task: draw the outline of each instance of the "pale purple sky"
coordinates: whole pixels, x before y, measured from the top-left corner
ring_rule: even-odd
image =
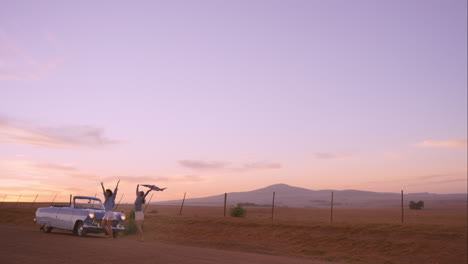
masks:
[[[45,189],[55,192],[96,193],[101,180],[111,183],[123,177],[122,189],[130,194],[137,183],[153,183],[170,188],[159,199],[175,199],[187,192],[194,197],[259,188],[278,182],[314,189],[355,189],[398,192],[401,188],[413,192],[427,191],[439,193],[466,192],[467,154],[467,2],[462,0],[414,1],[312,1],[34,1],[0,0],[0,193],[37,192]]]

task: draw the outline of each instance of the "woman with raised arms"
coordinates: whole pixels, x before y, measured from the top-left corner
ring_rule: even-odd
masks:
[[[145,194],[143,191],[139,191],[139,185],[138,183],[136,190],[136,199],[134,203],[135,209],[135,220],[138,231],[138,241],[144,241],[143,231],[142,229],[142,225],[144,218],[144,214],[142,210],[142,205],[145,204],[146,200],[145,199],[146,197],[152,189],[151,187]]]
[[[103,184],[101,181],[101,185],[103,192],[105,200],[104,203],[105,210],[105,214],[102,220],[101,224],[103,228],[106,232],[108,236],[108,238],[113,238],[113,233],[111,225],[113,220],[115,220],[115,216],[113,211],[115,206],[115,199],[117,195],[118,187],[120,181],[119,179],[113,193],[110,189],[105,189]]]

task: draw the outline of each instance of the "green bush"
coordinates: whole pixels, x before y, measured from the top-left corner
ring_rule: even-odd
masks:
[[[131,210],[127,217],[126,221],[125,222],[125,230],[122,232],[126,235],[133,234],[137,233],[137,227],[135,221],[135,211],[133,210]]]
[[[409,206],[410,209],[415,210],[422,210],[420,209],[424,208],[424,201],[420,201],[416,202],[414,201],[410,201]]]
[[[233,217],[245,217],[247,212],[248,211],[239,204],[237,206],[230,209],[230,216]]]

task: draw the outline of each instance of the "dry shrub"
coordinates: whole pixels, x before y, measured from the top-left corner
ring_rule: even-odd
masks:
[[[239,204],[237,206],[230,209],[230,216],[233,217],[245,217],[247,212],[248,211]]]

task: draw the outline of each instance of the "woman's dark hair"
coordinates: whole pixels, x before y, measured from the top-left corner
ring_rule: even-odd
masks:
[[[107,189],[106,192],[107,193],[109,197],[113,195],[113,192],[109,189]]]
[[[144,196],[144,192],[142,191],[139,192],[142,197]],[[142,204],[145,204],[146,200],[144,199],[143,198]]]

